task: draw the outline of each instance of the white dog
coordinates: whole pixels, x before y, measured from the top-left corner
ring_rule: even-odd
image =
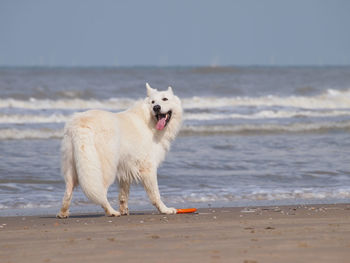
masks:
[[[62,173],[66,183],[66,187],[61,210],[56,217],[63,218],[68,217],[70,204],[72,197],[73,189],[79,184],[87,197],[95,203],[102,206],[107,216],[117,216],[129,214],[128,205],[129,187],[132,182],[142,182],[152,204],[156,206],[160,213],[169,214],[176,214],[176,208],[168,208],[161,200],[157,180],[157,168],[163,160],[172,140],[174,140],[180,128],[182,120],[182,109],[180,99],[174,95],[171,87],[166,91],[157,91],[146,84],[147,92],[147,97],[142,101],[137,102],[133,107],[123,112],[115,113],[99,110],[92,110],[75,114],[65,127],[61,150],[62,154]],[[107,199],[107,192],[109,187],[116,179],[119,183],[119,192],[120,212],[113,209]]]

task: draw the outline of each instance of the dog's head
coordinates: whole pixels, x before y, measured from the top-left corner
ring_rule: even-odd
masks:
[[[159,91],[150,87],[151,86],[146,82],[147,94],[147,98],[146,100],[148,105],[157,130],[162,130],[175,120],[178,122],[181,122],[182,108],[180,99],[174,95],[172,88],[170,87],[165,91]]]

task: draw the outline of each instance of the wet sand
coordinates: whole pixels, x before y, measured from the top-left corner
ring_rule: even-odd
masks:
[[[222,208],[200,209],[197,214],[163,215],[150,212],[141,212],[117,218],[106,217],[102,214],[74,215],[67,219],[57,219],[53,217],[0,217],[0,262],[6,263],[13,262],[174,262],[240,262],[244,263],[273,262],[350,262],[350,204],[331,205],[286,206],[274,207]]]

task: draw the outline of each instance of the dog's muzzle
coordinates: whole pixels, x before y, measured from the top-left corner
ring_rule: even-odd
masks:
[[[153,107],[153,111],[155,112],[156,121],[157,119],[156,128],[158,130],[163,130],[169,122],[171,118],[172,114],[172,112],[171,110],[166,113],[161,113],[161,107],[160,105],[156,105]]]

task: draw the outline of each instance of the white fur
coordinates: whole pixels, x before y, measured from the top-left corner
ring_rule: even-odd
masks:
[[[170,214],[176,213],[176,209],[166,207],[160,197],[157,180],[157,168],[164,159],[166,153],[169,149],[171,141],[174,140],[180,128],[182,119],[182,109],[180,99],[174,95],[170,86],[167,91],[157,91],[146,84],[147,90],[147,97],[142,101],[137,102],[133,107],[123,112],[115,113],[99,110],[92,110],[75,114],[65,127],[61,150],[62,158],[62,173],[66,183],[66,189],[61,209],[57,216],[61,218],[69,217],[69,207],[72,197],[73,189],[79,184],[87,197],[95,203],[102,206],[107,216],[118,216],[122,214],[128,214],[128,205],[129,187],[132,182],[142,182],[151,201],[161,213]],[[156,129],[156,120],[153,106],[157,104],[161,106],[161,112],[165,113],[171,110],[172,114],[171,119],[164,129],[160,131]],[[107,199],[107,192],[109,187],[116,179],[119,183],[119,192],[120,212],[113,209]],[[167,101],[162,100],[166,97]]]

